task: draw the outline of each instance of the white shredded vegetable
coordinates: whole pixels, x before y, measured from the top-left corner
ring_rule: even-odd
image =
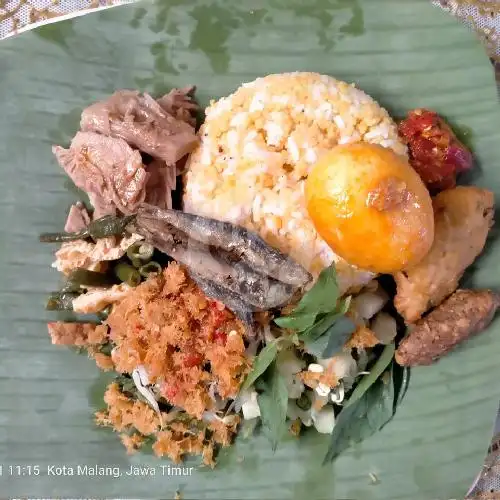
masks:
[[[243,414],[243,418],[246,420],[250,420],[256,418],[260,416],[260,410],[257,399],[257,391],[246,392],[242,403],[241,407]]]
[[[148,379],[147,373],[144,367],[141,365],[132,371],[132,378],[136,387],[139,392],[146,400],[149,404],[157,413],[160,419],[160,422],[162,426],[162,417],[160,409],[157,401],[154,394],[151,389],[152,388],[147,387]]]
[[[334,410],[331,405],[325,405],[321,410],[317,411],[312,411],[311,414],[314,426],[319,433],[326,434],[331,434],[334,428],[335,424],[335,419]]]

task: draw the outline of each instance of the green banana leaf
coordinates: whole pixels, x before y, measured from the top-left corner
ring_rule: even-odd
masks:
[[[51,267],[51,249],[37,244],[37,233],[61,229],[68,206],[77,197],[51,154],[51,144],[67,144],[77,129],[81,108],[121,88],[136,88],[158,94],[175,86],[196,83],[202,104],[231,92],[243,82],[268,73],[301,70],[317,71],[355,82],[397,116],[416,106],[432,107],[449,118],[475,153],[478,164],[467,180],[500,193],[500,125],[494,76],[480,42],[458,22],[423,0],[172,0],[130,5],[47,26],[0,43],[0,162],[2,178],[0,185],[0,307],[2,322],[0,341],[0,496],[151,498],[173,498],[177,489],[188,499],[405,499],[418,500],[462,498],[480,469],[490,438],[500,395],[500,321],[434,366],[414,370],[407,395],[394,420],[376,435],[346,452],[333,465],[321,466],[329,437],[308,433],[301,440],[289,439],[274,454],[264,436],[238,440],[235,446],[223,452],[216,470],[198,468],[194,460],[192,474],[178,475],[150,453],[127,456],[116,435],[93,425],[92,412],[101,407],[106,379],[88,358],[50,344],[44,323],[54,316],[44,311],[45,294],[56,287],[60,276]],[[498,287],[500,247],[495,230],[488,247],[466,279],[467,286]],[[81,467],[99,465],[119,467],[120,477],[93,475]],[[155,475],[127,476],[130,465],[153,468]]]

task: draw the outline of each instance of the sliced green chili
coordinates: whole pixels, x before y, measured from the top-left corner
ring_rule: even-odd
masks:
[[[139,272],[142,276],[147,278],[150,274],[155,273],[161,273],[162,269],[161,265],[154,261],[152,261],[148,263],[139,268]]]
[[[137,286],[141,281],[141,276],[138,270],[132,266],[128,264],[124,263],[120,263],[115,266],[114,271],[115,275],[117,276],[120,281],[124,282],[133,287]]]

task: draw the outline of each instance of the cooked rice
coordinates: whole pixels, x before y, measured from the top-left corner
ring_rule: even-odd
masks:
[[[289,73],[268,76],[243,85],[233,94],[212,103],[206,111],[206,120],[200,131],[202,145],[191,155],[185,180],[184,209],[190,212],[236,223],[257,232],[270,244],[289,254],[315,275],[335,260],[342,290],[365,284],[373,275],[354,268],[338,257],[318,235],[307,213],[304,201],[304,182],[312,166],[321,155],[336,145],[361,141],[379,144],[406,156],[406,147],[398,138],[396,125],[385,110],[366,94],[354,86],[328,76],[311,73]]]

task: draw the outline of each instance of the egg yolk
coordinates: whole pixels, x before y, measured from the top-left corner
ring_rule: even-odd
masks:
[[[338,146],[320,158],[306,180],[305,193],[308,212],[320,236],[325,240],[335,253],[357,267],[377,273],[394,273],[417,263],[428,253],[434,239],[434,217],[431,198],[427,189],[421,179],[404,158],[381,146],[367,143],[357,143]]]

